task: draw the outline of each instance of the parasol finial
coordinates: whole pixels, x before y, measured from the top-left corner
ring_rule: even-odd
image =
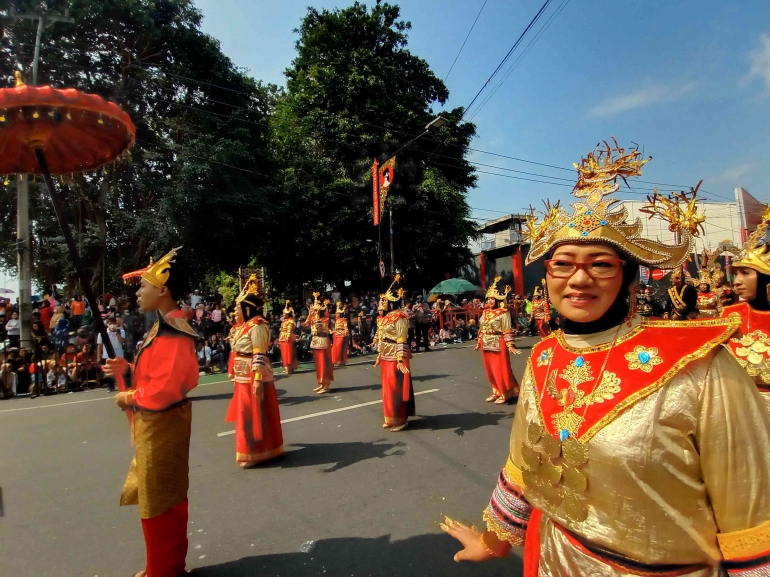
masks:
[[[23,82],[23,77],[21,72],[17,70],[16,72],[15,70],[15,86],[18,88],[26,85],[24,81]]]

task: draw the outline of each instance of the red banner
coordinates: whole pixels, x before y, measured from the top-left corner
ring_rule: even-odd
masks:
[[[379,225],[380,219],[379,185],[379,178],[378,163],[375,158],[372,167],[372,175],[373,197],[373,222],[375,226]]]

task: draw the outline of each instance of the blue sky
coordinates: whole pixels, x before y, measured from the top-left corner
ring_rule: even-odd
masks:
[[[491,99],[472,117],[479,130],[473,148],[568,169],[598,142],[613,135],[625,146],[637,142],[655,159],[646,165],[642,180],[693,187],[702,177],[703,198],[722,201],[733,198],[733,187],[742,186],[762,201],[770,201],[770,165],[766,162],[770,136],[770,2],[759,0],[720,2],[709,0],[670,0],[654,2],[619,2],[611,0],[568,0]],[[219,39],[233,62],[265,82],[284,84],[283,71],[294,58],[295,29],[309,4],[320,8],[345,7],[351,2],[315,0],[195,0],[204,15],[203,30]],[[449,108],[467,105],[541,6],[543,0],[488,0],[474,30],[447,81],[450,92]],[[402,18],[412,22],[409,49],[427,61],[438,76],[444,78],[484,0],[401,0]],[[489,219],[541,203],[544,198],[568,200],[570,188],[479,173],[479,185],[468,196],[476,218]],[[516,170],[572,180],[575,173],[475,152],[469,160],[497,167],[479,166],[479,170],[541,180],[545,179],[504,170]],[[511,64],[565,0],[555,0],[513,56]],[[648,190],[620,193],[621,198],[638,199]],[[476,103],[482,103],[496,79]],[[639,183],[637,187],[652,188],[653,184]],[[667,192],[676,188],[661,186]]]

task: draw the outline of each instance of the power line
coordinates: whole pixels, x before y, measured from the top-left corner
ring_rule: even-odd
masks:
[[[494,78],[507,61],[523,39],[526,33],[528,32],[541,16],[551,2],[553,0],[546,0],[540,9],[521,34],[499,64],[474,97],[469,105],[465,108],[463,116],[470,110],[475,102],[486,87]]]
[[[507,155],[470,147],[465,147],[455,144],[447,144],[445,145],[454,148],[465,148],[469,151],[485,154],[508,159],[520,162],[573,173],[574,169],[568,168]],[[248,95],[252,95],[252,93],[229,88],[210,83],[205,82],[192,78],[167,72],[160,70],[162,74],[184,79],[237,93]],[[398,133],[413,137],[417,135],[399,129],[368,123],[361,123],[362,125],[383,130],[390,132]],[[107,74],[99,69],[87,67],[69,62],[50,59],[45,59],[49,62],[60,64],[67,66]],[[179,103],[159,99],[155,99],[156,101],[182,106],[205,113],[214,114],[220,117],[226,118],[228,116],[207,111]],[[208,102],[219,104],[248,112],[255,112],[255,110],[207,98]],[[683,189],[689,188],[684,185],[647,181],[639,179],[636,182],[666,186]],[[706,194],[733,202],[732,198],[716,193],[701,189],[700,192]],[[270,116],[297,124],[295,120],[276,114],[274,111]],[[341,144],[348,146],[355,146],[348,143],[330,139],[319,138],[319,140]],[[445,144],[434,139],[422,137],[425,141],[434,142],[440,146]],[[136,65],[129,65],[129,67],[138,68],[144,70],[148,70],[144,66]],[[247,121],[261,126],[270,127],[270,125],[263,123],[256,123],[252,121]],[[436,154],[435,151],[429,156],[437,156],[447,158],[455,158]],[[149,80],[157,86],[162,87],[164,86],[155,81]],[[129,81],[136,82],[140,82],[138,79],[128,78]],[[545,175],[536,175],[548,178],[558,178]],[[143,96],[145,95],[133,91],[132,94]],[[495,167],[504,170],[514,170],[499,167]],[[470,161],[465,161],[471,164],[477,164]],[[351,133],[341,133],[349,135]],[[22,46],[27,44],[20,43]],[[80,50],[84,53],[88,52]],[[274,129],[278,130],[274,125]],[[571,0],[564,0],[568,2]]]
[[[451,73],[471,34],[488,0],[484,0],[484,1],[475,18],[470,29],[467,34],[449,70],[443,80],[445,82]]]

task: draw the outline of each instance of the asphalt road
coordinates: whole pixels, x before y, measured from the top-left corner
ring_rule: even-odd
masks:
[[[521,576],[521,554],[479,565],[453,563],[458,544],[437,527],[443,513],[482,526],[481,516],[506,457],[514,406],[484,403],[489,390],[479,352],[458,346],[416,355],[412,363],[418,415],[401,434],[382,430],[379,369],[371,367],[373,356],[336,372],[331,396],[314,396],[314,373],[308,372],[277,378],[286,451],[284,460],[244,472],[234,462],[234,438],[224,420],[233,385],[217,376],[205,378],[193,394],[193,430],[190,461],[190,509],[188,569],[194,577],[267,576]],[[129,576],[144,566],[144,547],[137,507],[118,507],[119,494],[133,454],[126,419],[103,390],[35,399],[17,399],[0,403],[0,576]],[[528,352],[526,340],[519,343],[525,354],[512,357],[515,375],[521,378]]]

